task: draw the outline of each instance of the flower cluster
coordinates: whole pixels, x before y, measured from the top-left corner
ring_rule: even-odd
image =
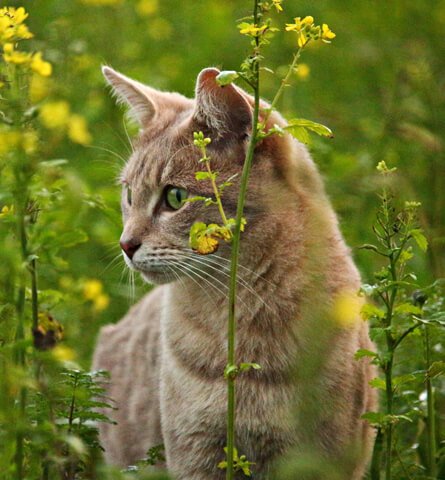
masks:
[[[28,16],[23,7],[16,8],[12,7],[4,7],[0,9],[0,43],[3,44],[9,42],[19,41],[25,39],[29,39],[33,37],[32,33],[28,29],[24,22]]]
[[[335,38],[336,34],[332,32],[327,24],[315,25],[313,16],[307,16],[303,18],[299,17],[294,18],[294,23],[286,24],[286,31],[293,31],[297,33],[298,45],[301,48],[305,47],[310,40],[321,40],[325,43],[331,43],[331,40]]]
[[[61,100],[44,103],[41,108],[39,117],[42,124],[47,128],[51,130],[56,130],[60,132],[66,132],[71,141],[84,145],[85,145],[91,142],[91,135],[88,130],[87,124],[84,118],[80,115],[71,112],[68,102]]]
[[[91,279],[84,282],[83,288],[83,295],[85,299],[92,302],[94,310],[99,312],[104,310],[108,307],[109,303],[109,296],[103,292],[103,285],[99,280],[95,279]]]
[[[17,50],[17,43],[22,40],[26,40],[32,38],[32,34],[24,22],[28,15],[23,7],[16,8],[12,7],[4,7],[0,9],[0,44],[3,48],[3,58],[6,63],[11,64],[28,66],[31,70],[39,75],[46,77],[51,75],[52,71],[52,65],[43,59],[42,52],[31,53]]]

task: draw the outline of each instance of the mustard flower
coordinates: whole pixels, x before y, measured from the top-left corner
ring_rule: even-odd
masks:
[[[4,44],[3,51],[4,51],[3,56],[5,62],[13,64],[21,65],[28,64],[31,60],[31,54],[26,52],[16,51],[13,44],[8,42]]]
[[[91,134],[89,133],[86,120],[80,115],[74,114],[69,117],[68,123],[68,136],[71,141],[84,145],[91,143],[92,139]]]
[[[282,12],[283,10],[282,4],[282,0],[272,0],[272,4],[275,8],[277,12]]]
[[[253,24],[245,22],[244,22],[237,26],[240,28],[240,33],[244,35],[252,36],[253,37],[257,37],[263,34],[268,27],[266,24],[262,25],[258,26],[258,27]]]
[[[48,62],[43,60],[42,57],[42,52],[38,52],[33,55],[31,62],[31,69],[35,72],[42,76],[47,77],[51,75],[52,71],[52,65]]]
[[[55,101],[46,103],[41,107],[40,112],[40,117],[41,121],[46,128],[50,129],[54,129],[63,128],[67,126],[70,118],[70,107],[67,101]]]
[[[328,25],[324,23],[323,25],[322,23],[321,39],[326,43],[330,43],[330,41],[336,37],[336,34],[330,30],[329,26]]]

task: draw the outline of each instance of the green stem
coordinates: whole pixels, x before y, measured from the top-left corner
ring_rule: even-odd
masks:
[[[380,472],[382,459],[383,441],[383,434],[381,428],[378,428],[374,444],[371,463],[370,470],[370,474],[371,480],[380,480]]]
[[[214,177],[215,174],[212,172],[210,164],[210,160],[209,158],[205,156],[204,158],[208,158],[205,162],[207,170],[209,174],[217,205],[220,215],[223,221],[224,225],[228,225],[228,221],[224,211],[219,190]]]
[[[395,284],[391,291],[387,305],[386,326],[386,337],[387,349],[389,358],[384,367],[385,375],[386,405],[386,415],[392,415],[393,411],[393,397],[394,393],[392,379],[392,374],[394,354],[396,343],[392,335],[391,329],[394,305],[398,292],[398,288]],[[392,448],[393,426],[390,422],[386,428],[386,453],[385,476],[385,480],[391,480],[392,474]],[[396,260],[393,253],[389,253],[389,260],[390,262],[389,269],[393,283],[397,281],[397,271]],[[387,247],[391,252],[393,249],[393,244],[390,233],[387,233]],[[386,207],[387,210],[387,202]]]
[[[437,474],[436,453],[436,436],[434,398],[434,394],[431,379],[428,373],[430,368],[431,362],[430,337],[430,326],[426,324],[424,329],[425,351],[425,359],[427,375],[426,379],[427,399],[427,423],[428,445],[428,466],[427,470],[429,478],[436,478]]]
[[[35,329],[38,327],[38,295],[37,280],[37,276],[36,259],[32,259],[30,266],[31,281],[32,301],[32,328]]]
[[[282,80],[279,88],[276,93],[268,110],[265,116],[264,123],[266,125],[267,120],[272,112],[275,108],[277,103],[281,96],[285,88],[288,84],[290,78],[295,68],[300,57],[302,51],[304,47],[300,47],[294,55],[294,57],[285,77]]]
[[[25,279],[22,271],[20,274],[20,284],[16,306],[17,318],[17,324],[15,338],[16,343],[18,343],[16,357],[16,362],[20,367],[25,367],[25,348],[23,344],[25,337]],[[18,428],[16,435],[16,450],[14,460],[16,469],[15,474],[17,480],[22,480],[24,477],[24,443],[23,426],[25,414],[27,391],[23,386],[20,390],[18,403],[19,415],[17,424]],[[26,262],[27,243],[25,221],[26,197],[23,193],[24,188],[21,184],[21,177],[18,167],[16,170],[16,196],[17,218],[17,233],[21,250],[22,260]]]
[[[391,360],[387,363],[385,372],[386,394],[387,399],[386,411],[387,415],[392,415],[393,407],[393,399],[392,376],[392,368],[393,364],[392,353],[391,356]],[[390,422],[386,428],[386,458],[385,479],[390,480],[392,473],[392,444],[393,426]]]
[[[257,140],[260,98],[259,91],[259,61],[258,57],[259,43],[258,38],[256,38],[255,59],[252,67],[255,79],[254,92],[254,106],[252,131],[243,167],[240,189],[238,199],[236,217],[236,223],[233,235],[231,254],[230,276],[229,299],[228,336],[228,365],[235,365],[235,347],[236,317],[235,313],[237,277],[241,227],[248,182],[250,172]],[[235,444],[235,377],[229,374],[227,378],[228,388],[227,404],[228,408],[227,415],[227,463],[226,480],[233,480],[234,476],[234,471],[233,456]],[[255,26],[258,22],[259,9],[258,0],[254,0],[254,5],[253,16]]]

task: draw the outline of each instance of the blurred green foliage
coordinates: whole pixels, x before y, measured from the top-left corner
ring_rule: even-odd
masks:
[[[204,0],[53,0],[11,1],[0,5],[24,6],[30,14],[27,23],[36,37],[28,42],[31,50],[42,50],[53,66],[53,75],[47,79],[32,79],[31,94],[41,109],[41,160],[62,162],[43,164],[47,172],[37,182],[40,205],[51,205],[36,226],[36,237],[44,241],[38,275],[42,310],[48,310],[64,326],[66,343],[75,350],[79,364],[88,368],[98,328],[105,323],[116,322],[136,299],[149,289],[139,281],[134,292],[122,261],[118,244],[121,229],[120,192],[114,178],[132,149],[128,137],[136,133],[110,98],[100,71],[101,64],[108,64],[129,76],[154,87],[193,96],[195,77],[203,67],[213,66],[236,71],[249,48],[235,27],[235,21],[250,13],[251,2]],[[335,132],[332,140],[314,138],[310,150],[324,177],[345,235],[366,281],[379,266],[377,261],[357,247],[372,240],[372,229],[381,185],[374,166],[381,160],[399,169],[393,191],[397,199],[422,202],[420,223],[430,243],[426,255],[415,255],[413,268],[422,284],[445,275],[445,172],[443,128],[445,121],[445,1],[402,0],[354,2],[344,0],[284,1],[286,20],[309,14],[329,24],[338,36],[329,48],[311,47],[277,107],[287,118],[305,117],[329,126]],[[275,41],[265,50],[266,64],[278,74],[262,72],[262,95],[270,100],[295,51],[295,37],[278,31]],[[8,272],[21,261],[10,236],[0,252],[1,268]],[[15,326],[8,324],[9,306],[0,311],[2,345],[12,339]],[[415,359],[409,357],[410,339],[405,353],[410,372],[419,367]],[[0,208],[11,203],[7,193],[0,190]]]
[[[329,48],[314,48],[301,60],[305,64],[283,97],[278,108],[288,117],[301,116],[329,125],[336,136],[330,141],[314,139],[313,155],[326,179],[327,187],[340,218],[343,232],[353,248],[368,240],[376,203],[377,180],[374,167],[382,159],[399,168],[398,194],[404,199],[422,201],[422,223],[431,245],[426,259],[419,258],[416,265],[420,278],[427,280],[445,274],[445,189],[443,185],[445,169],[442,127],[445,120],[445,45],[442,38],[445,25],[445,1],[426,2],[419,0],[381,2],[371,1],[353,4],[344,0],[322,0],[316,3],[305,1],[284,3],[286,19],[309,14],[329,24],[338,36]],[[81,362],[87,366],[98,325],[119,319],[132,301],[122,262],[114,258],[119,255],[118,240],[120,233],[119,192],[114,180],[130,149],[122,114],[110,98],[100,72],[100,65],[108,64],[130,76],[157,88],[176,91],[192,97],[196,75],[203,67],[216,66],[226,69],[237,69],[249,48],[240,39],[234,22],[248,14],[251,7],[248,2],[231,1],[125,0],[37,0],[30,2],[7,2],[13,6],[24,5],[30,13],[28,24],[35,35],[34,48],[45,47],[46,57],[55,66],[45,101],[68,101],[71,111],[86,117],[92,138],[87,147],[74,143],[66,136],[51,133],[44,152],[47,159],[66,158],[71,198],[66,206],[65,223],[87,231],[88,241],[64,253],[70,265],[69,277],[74,281],[85,277],[99,279],[112,300],[111,305],[101,313],[84,313],[81,321],[62,311],[68,341],[80,348]],[[280,32],[265,53],[267,64],[279,74],[291,60],[295,37]],[[263,72],[263,96],[267,99],[275,92],[278,80],[273,74]],[[365,278],[374,270],[367,256],[357,251],[356,256]],[[87,203],[100,203],[104,208],[89,208]],[[139,284],[136,297],[148,289]],[[48,274],[48,282],[59,281]]]

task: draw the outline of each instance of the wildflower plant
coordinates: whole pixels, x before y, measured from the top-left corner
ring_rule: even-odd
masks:
[[[326,24],[316,26],[313,17],[295,18],[293,24],[286,24],[285,31],[297,33],[297,48],[292,61],[269,107],[260,107],[260,71],[269,68],[264,67],[263,47],[269,44],[274,35],[280,29],[272,25],[271,12],[274,10],[279,13],[283,12],[282,0],[262,1],[254,0],[252,16],[245,18],[238,26],[240,34],[249,38],[252,49],[251,53],[242,63],[239,71],[222,71],[215,79],[222,88],[238,79],[243,82],[252,90],[254,101],[252,129],[242,171],[237,207],[236,218],[227,218],[223,205],[223,190],[231,185],[232,177],[219,185],[216,184],[217,173],[212,171],[207,147],[211,142],[211,138],[205,138],[202,132],[194,132],[194,145],[200,149],[202,154],[201,162],[206,166],[206,171],[195,172],[198,181],[211,181],[214,198],[193,197],[187,201],[203,201],[206,206],[216,205],[223,223],[206,225],[201,222],[195,223],[190,230],[190,247],[201,254],[210,254],[217,250],[220,239],[231,243],[231,260],[228,317],[228,360],[224,373],[227,384],[228,397],[227,402],[227,431],[226,460],[220,462],[219,467],[226,469],[226,478],[230,480],[234,478],[234,472],[240,470],[247,476],[251,476],[249,460],[243,455],[239,456],[234,442],[235,434],[235,382],[238,375],[251,368],[260,369],[258,363],[243,363],[238,366],[235,362],[236,318],[236,284],[241,231],[248,227],[243,214],[249,175],[256,145],[263,139],[272,135],[283,135],[287,132],[307,144],[309,140],[309,132],[332,138],[332,131],[323,125],[304,119],[292,119],[284,129],[278,125],[268,126],[268,120],[289,82],[291,76],[298,68],[298,63],[302,52],[313,41],[331,42],[335,35]]]
[[[24,47],[33,37],[26,24],[28,14],[23,7],[1,7],[0,12],[0,229],[3,246],[0,256],[3,268],[0,278],[0,319],[2,328],[0,336],[0,467],[2,478],[28,479],[73,478],[85,469],[97,442],[97,427],[85,424],[91,421],[106,421],[105,417],[95,413],[94,408],[108,406],[106,400],[100,401],[103,391],[97,383],[102,375],[84,372],[74,362],[76,353],[63,343],[64,329],[58,317],[59,308],[70,296],[59,291],[47,281],[67,268],[62,251],[85,241],[88,237],[81,229],[68,228],[60,222],[58,209],[66,207],[70,187],[63,171],[67,159],[46,159],[42,153],[46,133],[37,119],[48,118],[48,103],[41,105],[41,95],[36,95],[36,86],[52,75],[52,66],[41,51],[27,51]],[[68,115],[72,135],[82,144],[82,124],[76,116]],[[102,291],[92,299],[95,309],[103,308],[108,299]]]
[[[374,378],[369,384],[382,392],[382,411],[365,413],[363,417],[377,429],[370,473],[372,480],[399,478],[438,478],[439,464],[443,464],[443,452],[438,454],[438,445],[433,381],[445,373],[445,362],[434,358],[433,343],[439,331],[445,327],[445,314],[442,303],[437,301],[437,296],[440,291],[440,281],[424,288],[419,284],[416,276],[409,265],[414,256],[413,244],[424,253],[428,247],[427,240],[418,224],[419,202],[408,201],[400,209],[388,186],[398,169],[388,167],[385,161],[381,161],[376,167],[384,183],[374,231],[377,244],[366,244],[362,248],[373,252],[385,260],[383,267],[374,274],[375,284],[363,284],[361,292],[373,301],[365,304],[361,311],[363,319],[371,322],[371,336],[380,348],[378,352],[360,349],[356,354],[356,359],[369,358],[378,366],[383,376]],[[422,337],[424,369],[411,372],[398,365],[399,352],[412,337]],[[410,429],[410,424],[415,424],[414,438],[425,427],[426,435],[416,439],[426,453],[420,466],[415,460],[415,450],[411,450],[411,454],[401,458],[398,432],[403,428]],[[426,402],[406,401],[407,395],[412,396],[415,384],[424,385]]]

